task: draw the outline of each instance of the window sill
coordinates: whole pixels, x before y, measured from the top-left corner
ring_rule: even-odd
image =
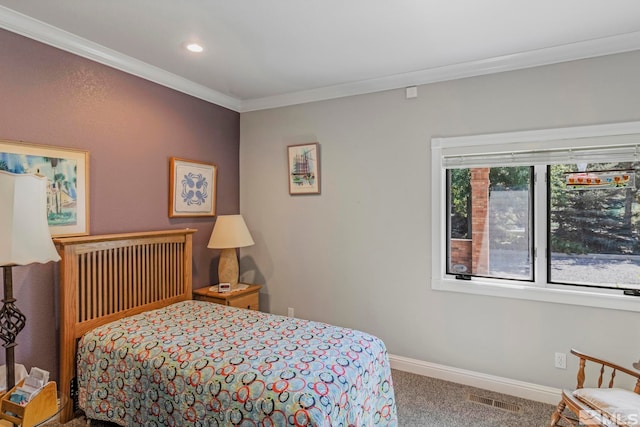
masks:
[[[508,284],[487,280],[480,280],[462,281],[450,278],[432,278],[432,289],[436,290],[506,298],[519,299],[564,304],[639,312],[640,312],[640,297],[623,295],[622,291],[598,289],[568,289],[564,286],[550,287],[537,287],[518,284]]]

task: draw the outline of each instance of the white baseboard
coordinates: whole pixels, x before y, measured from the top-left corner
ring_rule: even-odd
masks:
[[[448,381],[514,396],[522,398],[555,405],[560,401],[561,390],[554,388],[481,373],[437,364],[395,355],[389,355],[391,367],[398,370]]]

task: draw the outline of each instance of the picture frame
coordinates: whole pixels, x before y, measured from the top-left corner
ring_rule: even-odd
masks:
[[[196,217],[215,216],[216,208],[217,166],[213,163],[170,157],[169,207],[169,217]]]
[[[89,152],[85,150],[34,144],[23,142],[0,140],[0,170],[21,174],[32,173],[44,176],[48,179],[47,192],[47,205],[49,229],[52,237],[61,237],[85,235],[89,235]]]
[[[287,146],[288,156],[288,169],[289,191],[289,195],[316,194],[320,194],[320,160],[319,143],[312,143],[289,145]]]

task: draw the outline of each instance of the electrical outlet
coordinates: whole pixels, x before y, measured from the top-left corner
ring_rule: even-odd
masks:
[[[555,368],[564,369],[566,369],[566,354],[564,353],[556,352],[555,355]]]
[[[294,317],[294,308],[290,307],[288,307],[287,316],[290,317]]]

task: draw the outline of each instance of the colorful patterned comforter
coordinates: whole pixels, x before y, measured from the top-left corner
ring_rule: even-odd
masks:
[[[187,301],[127,318],[100,327],[88,333],[81,339],[78,350],[78,378],[79,404],[89,418],[111,421],[124,426],[226,426],[397,426],[397,415],[388,356],[383,342],[376,337],[357,331],[316,322],[285,317],[198,301]]]

